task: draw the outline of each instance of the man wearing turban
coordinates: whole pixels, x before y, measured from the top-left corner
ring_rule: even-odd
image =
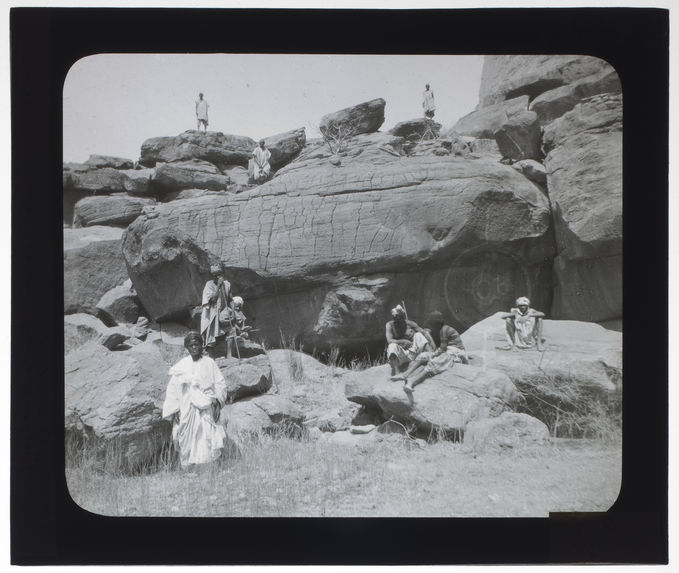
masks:
[[[505,320],[506,326],[506,335],[508,346],[498,349],[505,350],[526,349],[535,347],[539,351],[543,351],[543,345],[542,332],[544,313],[531,308],[529,299],[525,297],[519,297],[516,301],[516,307],[510,309],[510,313],[504,313],[500,316]]]
[[[202,297],[201,334],[204,345],[210,353],[214,353],[217,342],[224,339],[229,321],[223,311],[232,307],[231,284],[224,279],[221,265],[211,265],[212,279],[207,282],[204,288]]]
[[[196,331],[191,331],[185,336],[184,343],[190,355],[177,362],[169,371],[171,378],[168,384],[161,417],[172,421],[173,425],[172,435],[174,443],[180,454],[180,462],[183,467],[215,461],[221,454],[226,437],[225,428],[219,421],[221,409],[226,402],[227,394],[226,382],[219,368],[211,358],[203,355],[203,343],[201,335]]]
[[[430,335],[413,321],[407,319],[405,310],[401,305],[397,305],[391,312],[393,319],[386,323],[385,333],[387,344],[387,358],[391,367],[391,376],[395,375],[409,364],[421,352],[434,349],[435,345]]]

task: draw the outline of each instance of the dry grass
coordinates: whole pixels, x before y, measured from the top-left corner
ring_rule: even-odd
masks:
[[[85,455],[69,461],[66,474],[70,492],[77,504],[92,512],[107,515],[185,516],[483,516],[546,516],[549,511],[604,511],[616,498],[620,481],[620,447],[587,440],[570,441],[556,440],[549,445],[509,454],[475,455],[463,445],[445,442],[424,446],[395,434],[356,437],[352,445],[265,435],[244,444],[239,458],[212,464],[199,471],[176,469],[171,456],[153,474],[132,476],[109,473],[90,464]]]

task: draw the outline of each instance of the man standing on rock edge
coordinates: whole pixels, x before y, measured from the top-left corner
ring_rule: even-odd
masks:
[[[529,299],[525,297],[519,297],[516,301],[517,308],[511,308],[509,313],[502,313],[501,318],[505,320],[506,326],[506,335],[508,346],[504,347],[496,347],[500,350],[507,350],[524,349],[536,347],[538,351],[544,351],[542,333],[544,313],[533,309],[529,307],[530,303]]]
[[[405,309],[400,304],[391,310],[393,320],[386,323],[385,334],[387,345],[387,356],[391,369],[391,376],[395,375],[421,353],[426,350],[433,350],[435,346],[434,342],[429,334],[413,321],[406,319]]]
[[[429,119],[433,119],[435,112],[434,94],[430,89],[430,85],[426,84],[425,90],[423,93],[423,103],[424,115]]]
[[[199,93],[199,99],[195,103],[195,110],[197,121],[197,130],[200,131],[201,122],[204,127],[204,132],[208,131],[207,130],[208,122],[208,111],[209,105],[207,101],[203,97],[203,93]]]
[[[201,334],[203,343],[211,357],[215,358],[217,342],[224,341],[226,334],[226,325],[221,322],[220,315],[225,309],[233,307],[230,283],[224,279],[221,265],[216,264],[211,266],[212,279],[206,282],[202,295]]]

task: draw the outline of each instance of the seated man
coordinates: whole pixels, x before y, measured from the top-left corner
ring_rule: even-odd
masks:
[[[503,313],[501,317],[505,320],[506,326],[506,335],[508,346],[504,347],[497,347],[501,350],[507,350],[524,349],[536,347],[538,351],[544,351],[542,333],[544,313],[533,309],[529,307],[530,302],[528,298],[524,297],[520,297],[516,301],[517,308],[511,308],[509,313]]]
[[[446,324],[442,314],[438,311],[433,311],[427,319],[432,332],[431,336],[436,349],[432,352],[423,352],[413,360],[407,371],[401,375],[392,376],[392,380],[402,380],[404,384],[404,390],[411,400],[414,387],[421,383],[429,377],[433,376],[453,367],[455,363],[468,363],[468,359],[464,345],[459,334],[453,327]],[[421,371],[415,378],[413,376],[418,367]]]
[[[271,168],[269,162],[272,153],[266,148],[264,140],[259,140],[259,146],[254,149],[252,156],[252,161],[250,165],[251,171],[250,176],[254,181],[258,182],[266,180],[269,177]]]
[[[397,305],[391,312],[393,320],[386,322],[387,358],[391,367],[391,375],[393,376],[423,351],[435,348],[435,346],[431,336],[413,321],[407,320],[405,310],[401,305]]]
[[[244,301],[242,297],[238,296],[234,296],[232,300],[233,308],[227,308],[223,310],[220,319],[226,326],[227,354],[227,358],[233,357],[232,350],[235,344],[238,353],[238,339],[245,339],[249,337],[248,332],[252,327],[245,324],[246,317],[242,311]]]

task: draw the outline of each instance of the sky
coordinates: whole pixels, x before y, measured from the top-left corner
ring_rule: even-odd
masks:
[[[445,129],[477,106],[483,56],[354,55],[226,54],[98,54],[76,61],[67,75],[63,89],[64,161],[83,162],[92,154],[109,155],[138,160],[142,142],[150,137],[176,135],[188,129],[196,129],[195,102],[200,91],[209,104],[209,130],[248,136],[256,140],[300,127],[306,128],[307,138],[317,137],[320,118],[327,113],[380,97],[386,100],[385,119],[380,131],[388,131],[398,122],[422,116],[421,102],[425,84],[429,83],[435,95],[437,108],[435,118]]]

